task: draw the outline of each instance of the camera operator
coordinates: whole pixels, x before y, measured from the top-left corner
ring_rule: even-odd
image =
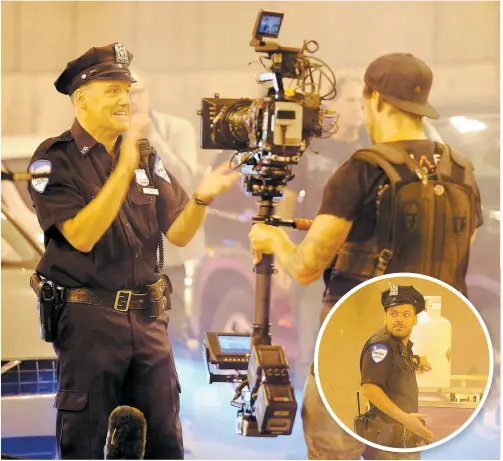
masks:
[[[298,246],[293,243],[282,229],[258,223],[252,226],[250,238],[256,262],[260,261],[262,253],[274,254],[291,276],[304,286],[319,278],[337,255],[324,295],[321,321],[341,297],[364,280],[388,272],[414,272],[428,275],[441,274],[440,278],[466,294],[466,275],[470,242],[482,221],[480,199],[470,163],[446,146],[429,140],[423,131],[422,117],[438,118],[438,114],[428,102],[433,76],[431,70],[424,62],[409,54],[395,53],[378,57],[365,72],[364,103],[365,126],[374,145],[368,148],[374,159],[352,157],[335,172],[326,185],[320,209],[308,233]],[[312,366],[306,383],[303,408],[304,431],[310,459],[359,459],[366,447],[341,429],[327,411],[319,395]],[[430,216],[416,208],[400,209],[397,205],[389,219],[379,219],[378,211],[401,195],[392,187],[386,187],[392,181],[380,166],[384,164],[390,172],[397,169],[412,184],[424,185],[434,196],[453,199],[452,190],[444,195],[445,190],[460,184],[466,192],[462,208],[454,203],[444,213],[433,215],[434,222],[423,223]],[[395,248],[396,239],[400,240],[400,253],[384,252],[383,241]],[[382,452],[382,456],[393,456],[397,459],[414,458],[416,454],[390,454]],[[430,177],[437,175],[440,182],[435,188],[423,178],[426,174]],[[426,206],[424,198],[415,188],[417,206]],[[405,227],[397,232],[390,232],[390,225]],[[442,182],[440,178],[440,167],[444,176],[451,176]],[[433,246],[425,248],[425,242],[433,242]],[[383,259],[391,253],[391,260]],[[394,240],[388,243],[390,234]]]
[[[204,178],[190,200],[178,181],[166,168],[149,144],[140,143],[142,120],[130,126],[130,88],[135,82],[128,67],[133,55],[120,43],[93,48],[69,63],[55,83],[58,92],[70,96],[75,110],[75,120],[71,129],[61,135],[44,141],[36,150],[28,167],[31,173],[50,173],[48,178],[31,180],[29,189],[44,235],[46,249],[32,278],[46,280],[32,285],[39,296],[42,332],[46,341],[53,343],[58,356],[58,390],[55,403],[57,410],[56,430],[59,454],[61,458],[102,459],[109,415],[121,402],[123,388],[131,389],[133,405],[145,414],[149,430],[144,458],[183,459],[182,431],[179,416],[179,383],[167,333],[170,283],[156,266],[157,252],[161,231],[175,246],[186,246],[194,236],[205,218],[205,205],[239,179],[239,173],[225,174],[224,165]]]
[[[278,207],[278,214],[286,219],[291,219],[295,216],[314,220],[323,196],[323,189],[333,172],[344,162],[348,160],[352,153],[369,144],[368,136],[364,128],[362,95],[363,83],[359,78],[350,74],[337,75],[337,97],[326,102],[327,107],[336,113],[334,120],[336,128],[331,136],[325,139],[313,139],[310,144],[311,149],[318,154],[307,153],[296,168],[294,180],[288,184],[283,202],[288,202],[287,193],[294,196],[294,200],[297,205],[290,214],[284,214],[285,205]],[[306,286],[293,283],[293,301],[299,347],[299,357],[295,369],[295,381],[297,385],[304,383],[311,364],[318,332],[318,319],[312,315],[312,300],[320,300],[324,287],[323,277],[319,277],[316,281]],[[291,238],[298,244],[305,232],[298,231]]]

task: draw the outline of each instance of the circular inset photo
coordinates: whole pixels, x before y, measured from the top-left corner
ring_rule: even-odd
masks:
[[[442,444],[458,434],[473,420],[486,399],[493,373],[492,344],[486,327],[473,305],[461,294],[445,283],[430,277],[407,273],[384,275],[363,283],[344,296],[332,309],[323,324],[318,337],[315,354],[315,376],[320,395],[328,411],[344,430],[366,445],[374,458],[376,450],[403,452],[421,451]]]

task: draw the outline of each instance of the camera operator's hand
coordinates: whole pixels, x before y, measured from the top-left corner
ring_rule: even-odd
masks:
[[[228,161],[226,161],[213,170],[203,178],[196,190],[195,195],[197,198],[205,202],[210,203],[215,197],[229,189],[237,182],[241,175],[240,172],[237,172],[230,169]]]
[[[261,261],[263,253],[270,254],[274,254],[274,243],[280,232],[285,232],[279,228],[261,223],[257,223],[253,225],[249,235],[252,251],[255,255],[254,262],[255,265]]]

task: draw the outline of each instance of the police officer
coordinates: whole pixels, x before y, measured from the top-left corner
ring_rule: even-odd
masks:
[[[388,290],[382,292],[381,303],[385,310],[385,326],[371,337],[363,347],[360,360],[362,393],[369,401],[371,407],[365,416],[368,420],[361,435],[368,440],[381,445],[398,448],[415,448],[420,438],[429,441],[433,435],[420,420],[427,415],[418,414],[418,388],[415,371],[423,372],[432,370],[427,358],[414,355],[412,349],[413,344],[409,339],[413,328],[417,323],[417,315],[425,309],[424,297],[413,287],[393,284]]]
[[[281,266],[298,282],[305,285],[312,283],[334,262],[324,295],[321,322],[339,299],[363,281],[383,273],[414,272],[437,277],[465,294],[470,244],[477,228],[483,224],[479,192],[473,174],[473,167],[463,156],[444,145],[428,139],[423,128],[423,117],[438,118],[438,114],[428,101],[433,79],[432,71],[425,62],[408,53],[393,53],[376,58],[365,71],[363,92],[365,127],[374,145],[368,147],[370,156],[360,151],[339,167],[326,184],[320,209],[303,241],[296,246],[282,229],[260,223],[253,225],[249,236],[257,263],[263,253],[275,255]],[[364,448],[341,429],[326,410],[317,389],[312,366],[305,385],[303,409],[304,434],[310,459],[359,459]],[[419,209],[427,203],[421,193],[409,196],[406,209],[397,204],[397,183],[422,185],[431,192],[432,207],[444,205],[455,196],[444,192],[449,187],[462,189],[463,203],[434,213]],[[435,189],[434,183],[446,177]],[[424,219],[432,219],[426,227]],[[392,202],[396,207],[388,208]]]
[[[38,275],[59,287],[57,299],[57,337],[54,344],[58,357],[57,368],[59,386],[55,401],[57,412],[56,433],[60,458],[103,459],[108,417],[119,404],[126,402],[138,408],[146,417],[148,429],[145,459],[183,459],[182,432],[179,417],[179,384],[169,340],[167,336],[169,283],[157,267],[157,252],[161,231],[173,245],[184,246],[191,240],[204,220],[206,205],[219,193],[231,186],[239,177],[239,173],[226,174],[223,166],[204,178],[191,199],[148,144],[142,143],[140,153],[138,128],[129,125],[131,84],[135,83],[128,68],[133,55],[120,43],[93,48],[69,63],[55,83],[57,91],[70,97],[75,110],[75,120],[70,130],[43,142],[32,157],[29,168],[30,173],[46,173],[49,177],[32,180],[28,188],[44,235],[46,249],[37,268]]]

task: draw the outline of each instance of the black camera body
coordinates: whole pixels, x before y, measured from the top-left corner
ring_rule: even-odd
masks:
[[[325,112],[321,105],[322,97],[319,92],[320,83],[315,83],[313,79],[314,72],[319,69],[320,65],[304,53],[313,53],[318,47],[316,42],[304,42],[303,48],[295,48],[283,47],[274,42],[264,42],[263,37],[277,38],[283,17],[282,13],[262,10],[257,17],[250,45],[259,53],[265,53],[271,62],[267,71],[257,75],[257,83],[261,84],[273,82],[265,97],[256,99],[244,98],[221,98],[218,93],[211,98],[203,98],[198,113],[201,117],[200,143],[203,149],[227,150],[237,150],[236,163],[244,176],[243,187],[247,195],[258,196],[266,200],[282,197],[284,186],[294,177],[292,167],[298,164],[301,155],[306,151],[311,137],[321,136],[324,130],[323,121]],[[292,79],[296,88],[284,88],[283,79]],[[335,98],[335,76],[332,93]],[[308,49],[310,44],[314,44],[315,50]]]

